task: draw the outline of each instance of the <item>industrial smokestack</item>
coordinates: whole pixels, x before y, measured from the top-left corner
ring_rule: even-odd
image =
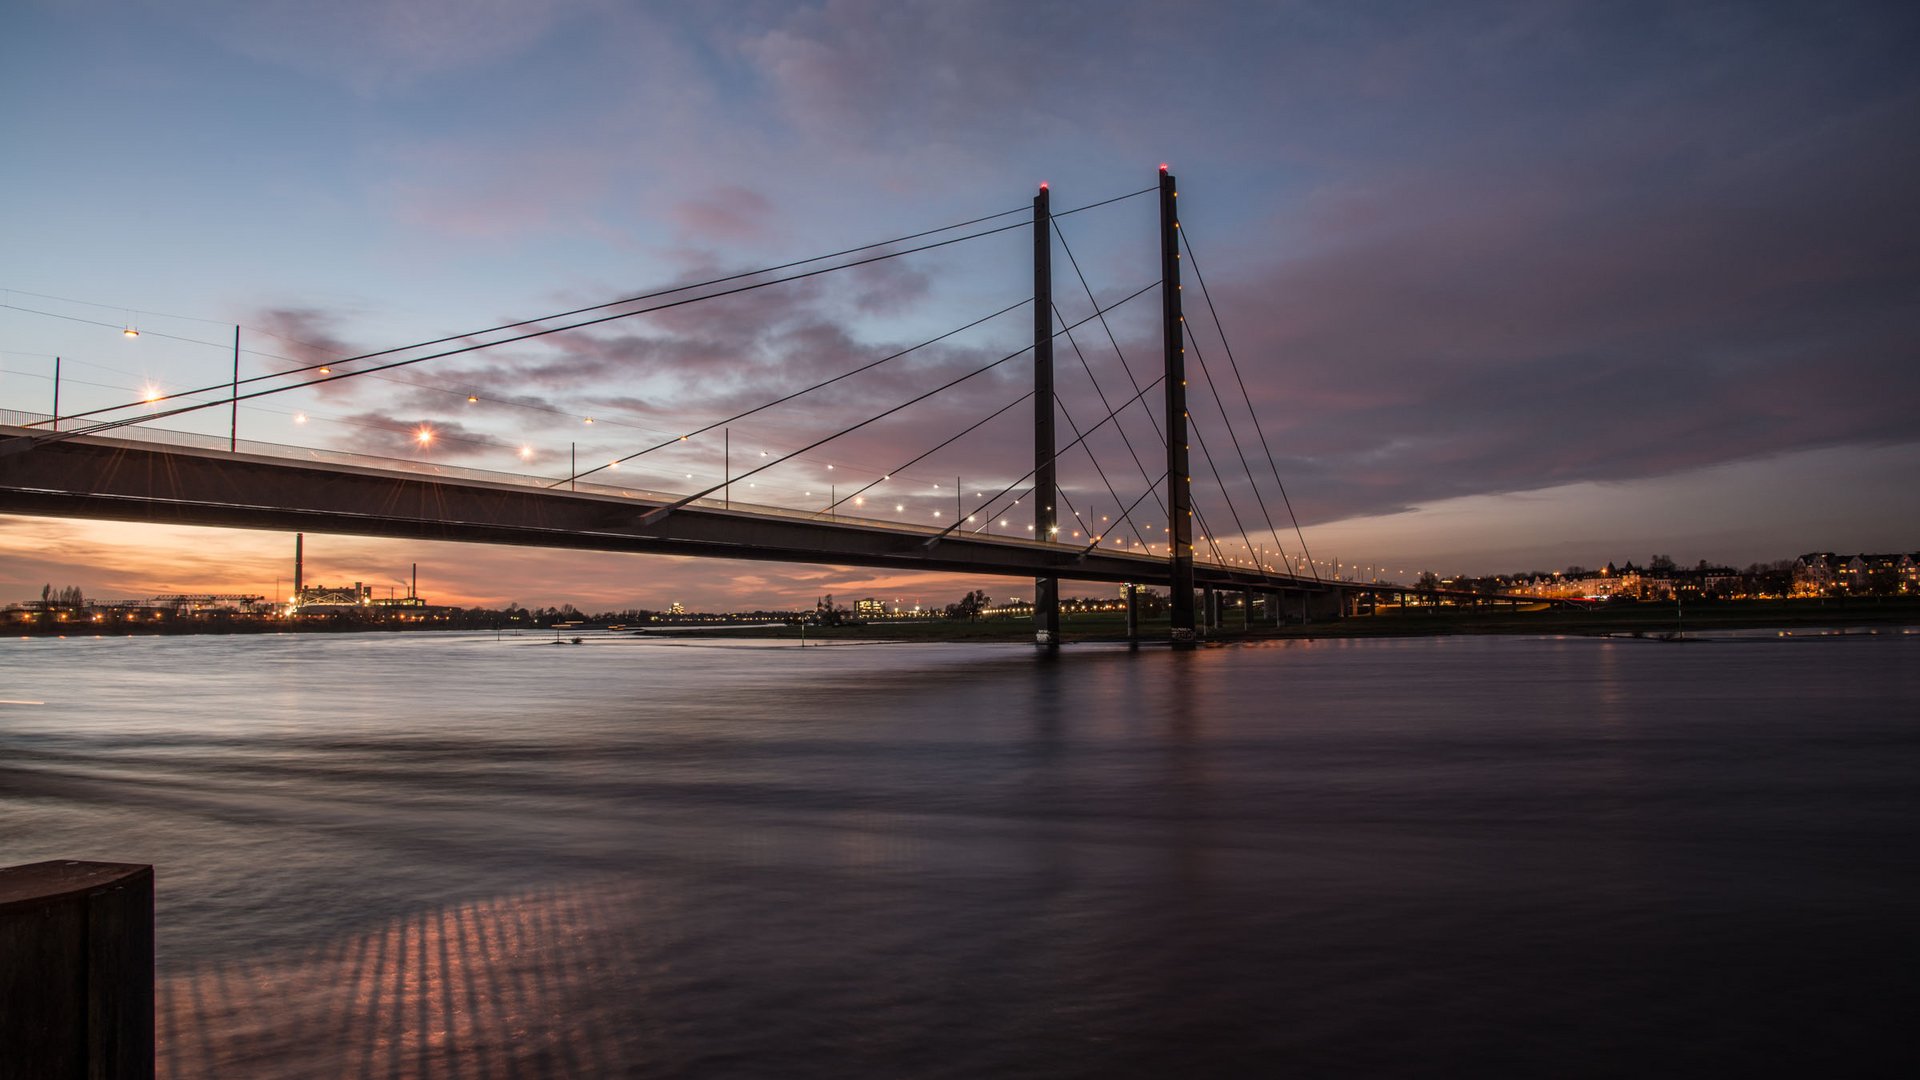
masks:
[[[296,552],[294,582],[294,595],[297,603],[302,593],[303,587],[303,533],[296,533]]]
[[[417,599],[417,563],[412,563],[412,582],[409,597],[411,599]]]

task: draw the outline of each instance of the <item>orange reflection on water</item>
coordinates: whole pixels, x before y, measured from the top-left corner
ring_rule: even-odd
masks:
[[[156,985],[157,1073],[159,1077],[475,1077],[600,1075],[634,1062],[636,1031],[613,1018],[633,1015],[637,964],[628,942],[639,892],[633,885],[551,888],[419,911],[295,954],[203,963],[163,976]]]

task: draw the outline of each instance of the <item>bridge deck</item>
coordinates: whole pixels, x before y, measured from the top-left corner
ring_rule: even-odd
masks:
[[[1172,579],[1166,558],[1019,538],[955,532],[937,540],[935,528],[766,507],[722,507],[707,499],[660,515],[681,497],[591,483],[570,491],[551,487],[553,480],[473,471],[420,463],[359,464],[327,451],[249,445],[244,452],[121,438],[78,436],[0,456],[0,512],[115,520],[885,568],[1164,585]],[[1326,587],[1329,583],[1202,562],[1196,564],[1196,583],[1221,588]],[[0,425],[0,450],[16,438],[45,432]]]

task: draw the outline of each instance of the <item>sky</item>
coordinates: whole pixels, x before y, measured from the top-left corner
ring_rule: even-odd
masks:
[[[1062,436],[1118,414],[1061,460],[1069,529],[1152,545],[1157,499],[1140,498],[1163,467],[1156,419],[1128,400],[1159,375],[1156,204],[1148,189],[1165,161],[1179,180],[1187,281],[1200,531],[1227,554],[1312,558],[1393,578],[1560,568],[1665,555],[1739,565],[1816,551],[1920,551],[1920,17],[1898,4],[886,2],[635,4],[606,0],[22,1],[0,46],[0,408],[17,420],[49,413],[58,356],[63,414],[205,388],[231,377],[236,326],[244,378],[534,318],[1010,212],[938,240],[1020,223],[1042,181],[1060,217],[1055,269]],[[847,270],[322,385],[297,375],[239,410],[240,439],[551,478],[668,443],[594,479],[682,493],[778,460],[728,493],[743,503],[814,508],[877,480],[846,512],[939,525],[961,509],[1020,533],[1032,506],[984,505],[1030,467],[1030,233],[1022,227]],[[824,593],[944,605],[972,587],[1025,596],[1018,580],[308,536],[308,578],[403,589],[414,564],[430,602],[590,608],[805,606]],[[98,598],[286,589],[292,536],[0,515],[0,602],[75,583]],[[677,436],[899,352],[870,371],[680,443]],[[782,462],[813,441],[1004,358],[952,390]],[[224,440],[224,406],[153,423]],[[1009,404],[1011,410],[918,462],[927,449]]]

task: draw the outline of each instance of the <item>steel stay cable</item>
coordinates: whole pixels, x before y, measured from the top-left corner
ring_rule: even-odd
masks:
[[[724,482],[686,496],[672,503],[649,512],[643,520],[655,520],[735,482],[757,474],[834,440],[858,430],[995,368],[1033,349],[1030,344],[935,388],[825,437]],[[1155,285],[1150,283],[1116,303],[1114,308],[1126,303],[1151,290]]]
[[[1215,562],[1222,562],[1222,557],[1214,531],[1209,527],[1205,513],[1199,503],[1192,498],[1191,487],[1191,480],[1189,476],[1190,494],[1190,511],[1195,520],[1201,539],[1208,543]]]
[[[559,481],[554,486],[584,477],[689,439],[735,421],[795,399],[806,394],[859,374],[966,331],[1030,303],[1032,298],[1027,298],[940,335],[756,407],[714,422],[633,453]]]
[[[1306,544],[1305,538],[1277,468],[1277,462],[1255,412],[1243,378],[1198,264],[1187,231],[1183,227],[1180,231],[1181,244],[1186,248],[1189,263],[1193,268],[1196,280],[1227,355],[1263,448],[1266,452],[1273,475],[1302,546],[1303,556],[1316,581],[1321,580]]]
[[[824,513],[831,513],[835,508],[849,500],[857,498],[897,473],[901,474],[921,461],[1031,398],[1035,391],[1029,390],[1016,399],[927,451],[883,475],[881,479],[873,481],[852,492],[848,496],[836,499],[823,511],[816,512],[813,516],[817,517]]]
[[[1013,487],[1024,481],[1025,477],[1004,489],[988,500],[988,503],[976,508],[972,514],[967,515],[966,521],[971,521],[986,511],[991,504],[1012,491]],[[1035,487],[1028,487],[1017,496],[1004,508],[999,513],[1011,512],[1012,506],[1016,506],[1035,491]],[[985,514],[987,521],[978,528],[971,531],[978,535],[991,527],[992,520],[998,513],[988,512]],[[950,527],[926,543],[930,546],[946,536],[948,532],[956,531]]]
[[[283,416],[304,416],[319,422],[392,434],[406,434],[406,426],[376,423],[323,413],[296,413],[256,406],[247,406],[248,413],[271,413]],[[489,436],[436,434],[435,441],[451,442],[484,449],[513,450],[514,444]],[[122,384],[112,384],[68,377],[62,383],[127,392],[131,388]],[[49,376],[0,368],[0,373],[45,379]],[[19,426],[30,427],[51,422],[50,418],[43,420],[36,420]],[[113,368],[105,368],[120,374],[128,374]]]
[[[404,426],[386,425],[321,413],[296,414],[275,409],[247,406],[248,413],[266,412],[284,416],[303,415],[320,422],[393,434],[405,432]],[[512,444],[489,436],[455,435],[436,434],[436,441],[456,442],[466,445],[490,449],[513,449]],[[67,377],[63,383],[120,391],[132,389],[124,384],[111,384]],[[0,374],[6,374],[45,379],[49,376],[9,369],[0,369]],[[21,425],[27,427],[50,422],[49,418]],[[127,374],[116,369],[107,368],[120,374]]]
[[[1055,397],[1056,403],[1077,437],[1076,441],[1086,453],[1112,498],[1117,508],[1121,500],[1092,450],[1091,446],[1084,443],[1084,436],[1063,399],[1056,392]],[[1136,532],[1136,537],[1144,542],[1144,537],[1141,533],[1138,524],[1122,516],[1127,523]],[[1143,469],[1143,480],[1147,476]]]
[[[224,327],[234,325],[230,322],[155,310],[134,308],[63,296],[41,293],[9,287],[0,287],[0,295],[17,294],[36,298],[116,311],[134,315],[147,315],[165,318],[205,323]]]
[[[0,449],[0,454],[19,452],[18,442],[27,441],[33,445],[116,429],[232,403],[379,372],[441,358],[482,350],[750,291],[920,252],[1013,229],[1030,227],[1025,222],[969,235],[780,278],[672,301],[632,311],[615,313],[558,327],[551,327],[499,340],[469,345],[423,356],[398,360],[351,372],[338,373],[300,383],[234,395],[216,401],[175,408],[143,416],[105,422],[85,429],[16,438]],[[388,350],[367,356],[383,355],[397,350]],[[172,397],[205,391],[187,391]],[[355,357],[341,363],[368,358]]]
[[[1092,535],[1094,531],[1086,519],[1080,512],[1069,496],[1064,488],[1059,488],[1058,494],[1061,501],[1066,505],[1069,512],[1073,517],[1075,521],[1082,525],[1088,535]]]
[[[403,346],[303,366],[285,371],[270,373],[235,381],[231,380],[218,384],[165,396],[157,400],[166,400],[227,389],[240,384],[247,384],[304,373],[326,367],[351,363],[420,348],[426,348],[453,341],[489,334],[631,303],[635,303],[691,290],[781,271],[811,263],[938,234],[1024,212],[1026,208],[1016,208],[937,228],[849,248],[836,252],[678,286],[538,317],[495,326],[490,328],[451,335]],[[815,276],[819,273],[859,266],[884,259],[914,253],[1024,227],[1026,223],[1022,222],[918,247],[824,269],[760,284],[773,284]],[[1054,216],[1066,216],[1139,196],[1156,189],[1149,188],[1064,211]],[[56,419],[78,419],[152,403],[144,401],[100,408],[81,413],[70,414]],[[110,327],[110,323],[24,308],[9,304],[0,304],[0,306],[68,320]],[[224,344],[202,341],[151,331],[161,337],[214,347],[225,348]],[[481,348],[513,343],[545,334],[537,333],[505,339],[479,346]],[[730,295],[748,289],[737,289],[708,294],[696,299],[704,299]],[[558,329],[572,329],[596,324],[608,319],[595,319]],[[419,359],[434,359],[474,350],[464,349],[450,351]],[[385,365],[347,374],[366,374],[399,365]],[[662,305],[622,315],[643,314],[675,305]],[[224,398],[208,403],[208,407],[229,403],[237,398]],[[291,341],[281,335],[255,329],[260,333]],[[304,386],[328,380],[313,380],[295,385]],[[109,429],[96,426],[80,433]],[[156,418],[150,416],[131,422],[136,423]],[[93,303],[85,301],[67,301],[88,304]],[[184,316],[164,316],[180,318],[192,318]]]
[[[486,400],[491,405],[499,405],[558,416],[578,417],[578,411],[537,404],[511,397],[489,396]],[[375,373],[369,378],[430,392],[465,398],[470,392],[424,382]],[[175,392],[160,396],[157,400],[169,400],[216,392],[226,392],[236,384],[231,380],[219,385]],[[0,307],[110,328],[115,324],[0,303]],[[226,343],[206,342],[149,329],[140,332],[142,336],[149,336],[225,349],[229,347]],[[56,419],[81,419],[103,413],[117,412],[134,406],[126,403],[62,415]],[[238,380],[240,386],[316,368],[314,364]],[[243,355],[298,364],[297,360],[280,354],[256,349],[241,349]],[[270,335],[316,351],[321,348],[271,332],[251,327],[244,327],[252,333]],[[624,423],[613,418],[601,418],[601,423],[638,430],[652,430],[641,425]],[[70,362],[86,364],[129,375],[133,373],[95,362],[69,357]],[[21,425],[30,428],[50,424],[56,417]],[[351,362],[352,358],[328,361],[316,366],[324,367]],[[84,384],[129,391],[129,387],[100,384]],[[228,398],[224,396],[209,403],[214,405],[229,404]],[[188,316],[167,316],[171,318],[207,321]],[[48,376],[29,373],[17,373],[44,379]],[[70,301],[77,303],[91,303],[86,301]],[[148,404],[143,398],[139,404]]]
[[[1258,491],[1251,468],[1247,461],[1208,366],[1197,343],[1189,339],[1189,343],[1207,385],[1246,474],[1257,505],[1261,508],[1277,550],[1282,549],[1277,530]],[[1229,509],[1234,511],[1236,527],[1240,528],[1242,539],[1246,542],[1246,532],[1229,497],[1228,501]],[[1220,481],[1215,468],[1216,482]],[[1210,468],[1214,464],[1209,456]],[[1223,495],[1226,491],[1221,483]]]
[[[1063,231],[1056,222],[1053,227],[1055,235],[1059,238],[1063,250],[1067,255],[1078,279],[1090,300],[1094,301],[1094,294],[1072,251]],[[1101,323],[1116,354],[1136,391],[1140,389],[1140,384],[1132,371],[1131,367],[1118,343],[1109,323],[1102,317]],[[1212,539],[1212,530],[1206,527],[1204,515],[1199,512],[1198,507],[1193,507],[1193,514],[1209,539],[1209,543],[1214,549],[1217,558],[1219,554],[1217,546]],[[1165,449],[1166,443],[1166,435],[1149,408],[1147,414],[1157,439]],[[1139,466],[1138,456],[1124,430],[1124,426],[1116,425],[1121,432],[1123,440]],[[1164,515],[1168,513],[1165,503],[1159,499],[1156,486],[1149,489],[1155,494],[1156,501]],[[1104,401],[1105,396],[1098,383],[1098,379],[1094,379],[1096,391],[1100,393]],[[1140,465],[1143,476],[1147,474],[1144,466]],[[1088,374],[1092,377],[1090,366]],[[1082,362],[1086,363],[1083,355]],[[1056,217],[1065,215],[1053,215]]]
[[[364,354],[316,363],[284,371],[254,376],[239,381],[244,384],[293,375],[326,367],[350,363],[420,348],[427,348],[448,342],[490,334],[632,303],[636,303],[665,296],[772,273],[833,258],[946,232],[1022,212],[1022,209],[1014,209],[939,228],[841,250],[837,252],[811,257],[769,267],[727,275],[573,309],[503,324],[480,330],[466,332]],[[76,418],[133,407],[133,403],[93,410],[88,413],[71,414],[61,419]],[[211,392],[233,386],[230,380],[217,385],[190,391],[181,391],[177,396]],[[1024,222],[1015,225],[974,234],[956,240],[971,239],[1022,226]],[[157,336],[212,346],[217,344],[155,332]],[[82,322],[96,322],[91,320],[45,312],[35,313]],[[856,262],[844,265],[849,266],[862,265]],[[796,280],[801,275],[784,280]],[[107,322],[96,325],[111,326]],[[225,348],[224,343],[216,347]],[[270,331],[256,331],[270,334]]]
[[[1098,309],[1098,303],[1063,231],[1056,221],[1053,225],[1054,234],[1058,237],[1063,251],[1067,254],[1069,261],[1075,272],[1076,277],[1090,301]],[[1124,354],[1110,325],[1103,317],[1100,321],[1114,351],[1136,392],[1136,397],[1142,396],[1140,384]],[[1144,478],[1148,473],[1123,425],[1116,423],[1116,428]],[[1069,342],[1073,345],[1104,404],[1108,402],[1105,393],[1073,338],[1069,335]],[[1151,426],[1162,449],[1166,449],[1166,435],[1150,408],[1145,410]],[[1157,484],[1150,484],[1148,490],[1152,494],[1163,516],[1171,516],[1164,500],[1159,497]],[[1204,530],[1205,519],[1195,508],[1194,513]],[[1206,531],[1211,535],[1211,530]]]
[[[1158,186],[1156,186],[1141,189],[1137,191],[1124,195],[1114,197],[1067,210],[1051,213],[1049,216],[1050,221],[1057,222],[1058,218],[1069,216],[1085,211],[1108,205],[1154,192],[1158,190]],[[1127,301],[1123,300],[1105,309],[1101,308],[1097,300],[1093,298],[1090,288],[1088,294],[1095,310],[1094,315],[1099,318],[1103,326],[1107,325],[1105,319],[1105,311],[1110,310]],[[1086,320],[1082,319],[1080,323],[1075,323],[1063,329],[1062,333],[1066,335],[1070,344],[1072,344],[1077,354],[1080,351],[1071,333],[1072,326],[1082,325]],[[968,520],[970,520],[988,505],[995,501],[1000,497],[1012,490],[1010,486],[981,507],[977,508],[974,515],[969,515]],[[1059,311],[1056,304],[1054,310],[1055,314],[1063,324],[1066,322],[1065,317]],[[1122,431],[1123,440],[1125,438],[1124,429],[1116,422],[1116,428]],[[1101,395],[1103,404],[1107,404],[1104,393],[1102,390]],[[953,529],[944,530],[939,536],[944,536]],[[1091,533],[1091,528],[1089,524],[1082,519],[1082,525],[1088,525],[1089,532]],[[1053,226],[1056,233],[1060,230],[1056,222]],[[1109,327],[1107,332],[1110,340],[1113,336]],[[1109,419],[1113,414],[1113,410],[1109,407]],[[1017,505],[1020,500],[1016,498],[1012,505]],[[1135,526],[1136,536],[1139,536],[1139,531],[1137,526]],[[1085,286],[1085,280],[1083,275],[1081,279],[1084,288]],[[1082,360],[1083,366],[1087,364],[1083,355]],[[1156,490],[1153,485],[1149,485],[1149,490]],[[1096,390],[1099,390],[1098,382],[1095,380]],[[1140,389],[1136,380],[1135,384],[1136,390]],[[1062,235],[1062,243],[1064,249],[1065,243],[1064,238]],[[1033,475],[1032,471],[1025,475],[1029,477]],[[1088,370],[1091,379],[1091,370],[1089,366]],[[1115,502],[1118,503],[1118,498],[1115,494]],[[1057,453],[1053,456],[1057,459],[1059,455]],[[1096,460],[1096,469],[1100,468]],[[955,527],[959,526],[959,522],[955,522]],[[1077,510],[1074,516],[1079,517]],[[1125,364],[1124,356],[1121,363]],[[1133,298],[1131,296],[1125,299],[1129,300]],[[1062,408],[1064,413],[1064,403],[1062,403]],[[1069,418],[1070,425],[1072,422],[1070,416]],[[1111,494],[1111,485],[1108,486]],[[1151,419],[1151,413],[1149,409],[1149,416]],[[1116,345],[1116,352],[1118,352],[1117,343]],[[994,515],[989,514],[989,519]],[[1056,395],[1056,401],[1058,401],[1058,395]],[[1089,455],[1091,458],[1091,451],[1089,450]],[[1069,257],[1072,258],[1070,250]],[[1145,543],[1143,537],[1141,542]],[[1137,394],[1136,398],[1142,395]],[[1076,273],[1078,268],[1076,263]],[[1131,449],[1130,442],[1128,447]],[[1061,335],[1055,334],[1056,337]],[[1028,397],[1032,397],[1029,393]],[[1130,378],[1131,373],[1129,369]],[[977,532],[981,530],[974,530]]]
[[[0,303],[0,309],[15,310],[20,312],[112,329],[117,325],[124,330],[126,325],[37,309],[9,303]],[[175,341],[224,349],[229,347],[224,343],[212,342],[169,334],[160,331],[147,330],[139,332],[143,336],[149,335]],[[83,414],[68,414],[75,417]],[[221,386],[231,386],[230,382]]]
[[[1067,339],[1075,354],[1082,364],[1104,406],[1113,411],[1112,406],[1084,354],[1078,345],[1075,337],[1069,333]],[[1149,474],[1125,430],[1124,426],[1116,422],[1116,429],[1140,472],[1144,480]],[[1156,502],[1164,517],[1167,512],[1166,504],[1156,495]],[[1062,323],[1066,321],[1058,306],[1054,305],[1055,315]],[[1142,405],[1151,420],[1152,416],[1151,409]],[[1138,385],[1136,381],[1135,386],[1137,391]],[[1124,366],[1124,357],[1121,358]]]
[[[1234,521],[1241,534],[1244,543],[1245,528],[1238,514],[1237,509],[1227,490],[1208,449],[1199,425],[1189,417],[1189,430],[1198,444]],[[1225,561],[1219,547],[1218,538],[1210,527],[1207,531],[1207,540],[1215,555],[1217,561]],[[1252,550],[1250,542],[1247,547]]]
[[[1116,196],[1070,209],[1051,213],[1050,217],[1055,219],[1102,207],[1158,191],[1158,184],[1124,195]]]
[[[1069,510],[1085,529],[1089,538],[1097,535],[1090,524],[1080,513],[1063,489],[1060,494],[1061,499],[1067,506]],[[1104,537],[1105,533],[1100,533],[1099,536]],[[1142,537],[1141,543],[1146,543]],[[1116,506],[1118,501],[1116,496]]]
[[[1170,473],[1163,473],[1160,477],[1149,484],[1148,488],[1127,507],[1123,514],[1128,513],[1147,497],[1147,495],[1155,491],[1161,483],[1168,479]],[[1082,558],[1093,551],[1100,541],[1095,540],[1080,551]]]
[[[1067,255],[1077,277],[1093,306],[1097,309],[1099,305],[1084,274],[1081,269],[1062,230],[1055,220],[1054,233],[1059,238],[1063,250]],[[1110,325],[1102,318],[1101,323],[1131,384],[1138,392],[1140,385],[1120,347]],[[1149,409],[1148,417],[1163,450],[1166,445],[1166,435]],[[1055,219],[1066,215],[1054,215]]]
[[[508,397],[489,397],[489,403],[559,416],[578,416],[576,411],[541,405]],[[372,378],[435,393],[466,397],[469,392],[388,375],[373,374]],[[82,419],[104,413],[118,412],[134,406],[130,402],[66,414],[22,425],[31,428],[47,425],[55,420]],[[2,308],[109,328],[115,325],[107,322],[1,303]],[[163,395],[155,400],[171,400],[230,390],[236,383],[230,380],[219,385],[179,391]],[[203,341],[149,329],[141,331],[141,336],[150,336],[222,349],[230,348],[226,343]],[[316,364],[240,379],[237,385],[246,385],[308,370],[315,370]],[[241,349],[242,355],[297,364],[301,362],[280,354],[256,349]],[[253,327],[244,327],[251,332],[281,338],[311,350],[319,347]],[[71,362],[88,364],[125,374],[129,372],[91,361],[69,358]],[[102,384],[84,384],[125,391],[131,388]],[[333,360],[316,366],[321,367],[347,363],[351,360]],[[640,428],[615,420],[604,420],[614,426]],[[207,321],[188,316],[170,315],[166,317],[198,321]],[[209,403],[217,405],[230,403],[225,396]],[[143,398],[138,404],[148,404]],[[70,301],[77,303],[91,303],[84,301]]]
[[[1051,462],[1057,462],[1061,455],[1079,445],[1088,436],[1115,419],[1117,412],[1109,411],[1108,415],[1066,446],[1058,448],[1047,460]],[[1037,465],[1017,479],[976,509],[976,514],[982,509],[991,505],[1014,488],[1036,474],[1039,466]],[[1164,374],[1161,378],[1157,379],[1132,399],[1122,403],[1122,409],[1145,394],[1147,389],[1151,389],[1164,380]],[[926,542],[928,547],[942,539],[956,527],[957,525],[948,527]],[[1111,307],[1117,307],[1153,288],[1151,284]],[[1082,319],[1081,323],[1091,320],[1091,316],[1087,319]]]

